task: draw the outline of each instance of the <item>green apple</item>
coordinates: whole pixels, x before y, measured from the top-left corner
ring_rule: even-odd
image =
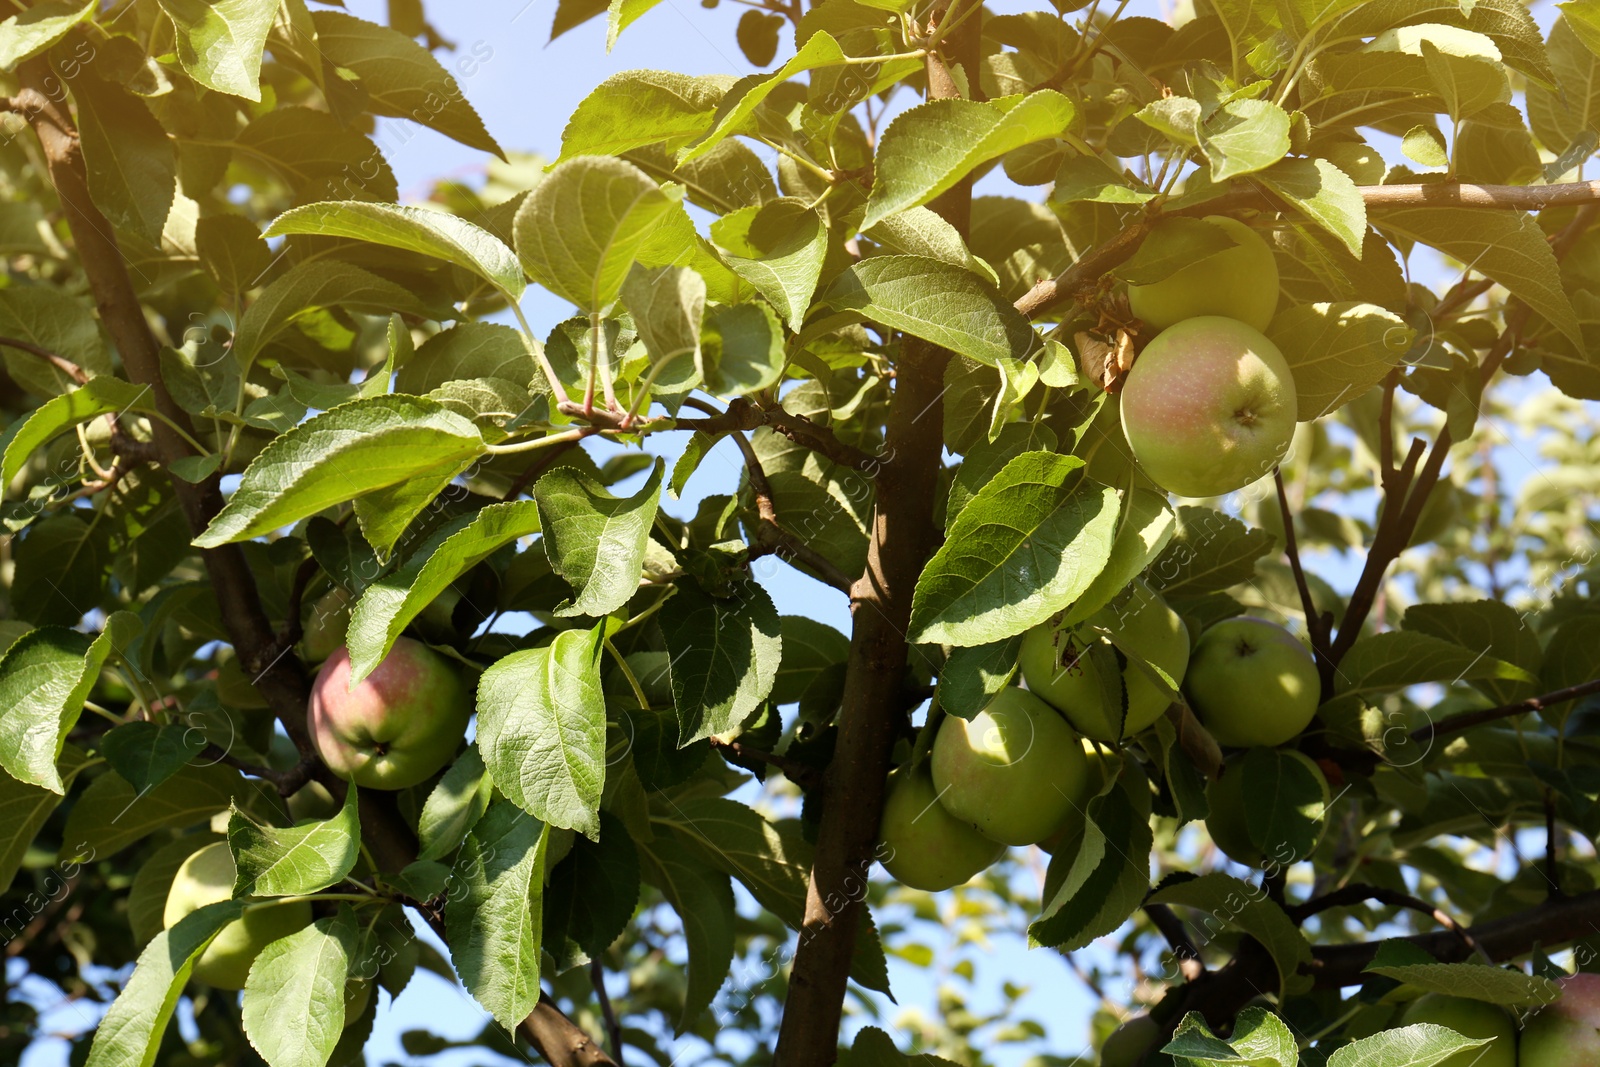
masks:
[[[192,974],[202,981],[222,989],[243,989],[253,959],[267,944],[298,931],[312,922],[311,904],[303,900],[283,903],[265,902],[253,906],[243,916],[223,928],[196,961]],[[200,907],[231,899],[236,869],[227,843],[218,841],[195,852],[185,860],[176,873],[164,907],[163,926],[169,928]]]
[[[1187,319],[1159,334],[1136,359],[1122,386],[1120,408],[1124,432],[1134,457],[1147,475],[1165,490],[1189,497],[1221,496],[1243,487],[1271,472],[1288,451],[1296,427],[1297,399],[1293,373],[1278,348],[1257,330],[1238,320],[1213,315]]]
[[[309,820],[326,821],[339,811],[340,805],[320,782],[309,781],[287,799],[287,806],[291,817],[297,822]]]
[[[1206,793],[1209,812],[1205,820],[1207,831],[1218,848],[1233,860],[1248,867],[1263,868],[1268,864],[1284,865],[1306,859],[1286,842],[1268,842],[1264,848],[1256,848],[1249,835],[1245,784],[1244,757],[1240,755],[1226,760],[1220,777],[1207,784]],[[1284,750],[1278,755],[1301,763],[1321,785],[1321,809],[1324,813],[1331,802],[1331,792],[1325,776],[1315,762],[1298,751]],[[1319,819],[1319,829],[1325,829],[1325,821]]]
[[[972,826],[951,816],[940,803],[926,764],[910,769],[903,768],[890,776],[880,828],[880,862],[895,879],[909,887],[934,893],[963,884],[998,860],[1005,853],[1005,846],[980,835]]]
[[[1579,973],[1559,980],[1561,995],[1556,1001],[1537,1010],[1527,1022],[1522,1032],[1520,1058],[1521,1067],[1593,1067],[1600,1062],[1600,974]]]
[[[1080,740],[1057,711],[1034,695],[1016,687],[1005,687],[970,721],[948,715],[940,727],[932,750],[932,780],[942,805],[955,818],[970,825],[995,842],[1018,846],[1036,843],[1052,835],[1070,816],[1081,810],[1093,794],[1089,764]]]
[[[344,644],[354,599],[342,586],[336,586],[312,602],[304,624],[302,650],[308,663],[321,663],[334,653],[337,648]]]
[[[1100,1067],[1136,1067],[1149,1049],[1155,1044],[1161,1033],[1159,1024],[1148,1014],[1140,1014],[1128,1019],[1109,1035],[1100,1050]]]
[[[1131,311],[1152,331],[1161,331],[1188,319],[1201,316],[1225,316],[1245,323],[1263,332],[1273,318],[1279,298],[1279,276],[1273,252],[1266,242],[1247,225],[1228,216],[1212,215],[1204,220],[1221,228],[1235,245],[1184,267],[1158,282],[1127,287]],[[1164,246],[1174,242],[1173,230],[1157,227],[1146,240],[1142,252],[1160,254]]]
[[[1075,838],[1083,829],[1087,805],[1103,786],[1108,772],[1105,755],[1095,743],[1085,738],[1080,738],[1080,745],[1088,765],[1085,784],[1078,792],[1082,804],[1069,814],[1053,833],[1036,843],[1039,848],[1050,855],[1055,855],[1058,849]]]
[[[422,783],[452,760],[464,735],[473,707],[473,695],[454,664],[418,641],[398,637],[389,655],[365,678],[351,688],[349,650],[342,645],[324,664],[314,683],[308,709],[310,731],[320,757],[335,774],[364,788],[395,790]]]
[[[346,1028],[355,1022],[366,1009],[371,1000],[373,981],[365,979],[350,979],[346,984],[344,998],[344,1015]]]
[[[1028,689],[1060,710],[1080,733],[1093,740],[1113,743],[1147,729],[1172,703],[1168,691],[1137,660],[1153,663],[1176,682],[1181,682],[1189,657],[1189,637],[1182,619],[1143,580],[1135,580],[1128,595],[1092,616],[1085,625],[1066,633],[1045,623],[1024,635],[1019,656],[1020,671]],[[1095,660],[1088,651],[1094,644],[1120,648],[1128,660],[1120,676],[1126,709],[1111,706]]]
[[[1517,1067],[1517,1033],[1515,1023],[1509,1014],[1495,1004],[1430,992],[1410,1003],[1401,1016],[1400,1025],[1428,1023],[1444,1026],[1469,1038],[1488,1040],[1488,1044],[1458,1053],[1438,1063],[1437,1067]],[[1587,1063],[1600,1062],[1590,1058]]]
[[[1239,747],[1272,747],[1285,743],[1302,732],[1314,717],[1320,698],[1320,681],[1314,658],[1301,641],[1284,628],[1260,619],[1244,616],[1219,621],[1202,634],[1194,650],[1185,679],[1184,690],[1195,713],[1220,745]]]

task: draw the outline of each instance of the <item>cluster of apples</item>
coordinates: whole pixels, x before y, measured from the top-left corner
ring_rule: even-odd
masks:
[[[402,636],[375,669],[352,687],[349,650],[343,643],[349,616],[348,598],[337,590],[313,606],[303,648],[308,658],[324,660],[312,688],[307,713],[309,732],[321,759],[335,775],[364,789],[396,790],[420,784],[441,770],[454,756],[467,728],[473,704],[471,689],[451,661],[420,642]],[[254,902],[241,918],[226,926],[198,958],[192,973],[200,980],[220,989],[243,989],[253,962],[265,946],[312,923],[311,906],[303,900]],[[218,841],[192,853],[177,870],[164,908],[163,923],[168,928],[202,906],[232,899],[236,871],[227,843]],[[290,813],[299,818],[327,818],[336,807],[326,790],[313,781],[289,800]],[[353,981],[347,989],[346,1019],[354,1019],[364,1009],[371,983]]]
[[[1192,648],[1186,624],[1146,582],[1136,579],[1121,597],[1077,627],[1042,625],[1023,636],[1018,667],[1025,687],[1006,686],[971,720],[948,716],[938,728],[930,757],[891,774],[881,827],[880,861],[897,880],[914,888],[937,892],[964,883],[996,861],[1008,846],[1038,844],[1050,851],[1077,830],[1087,804],[1104,785],[1100,746],[1117,744],[1151,727],[1173,702],[1176,685],[1220,744],[1241,749],[1282,745],[1302,732],[1313,718],[1319,700],[1319,680],[1313,657],[1290,631],[1252,616],[1223,620],[1206,629]],[[1207,792],[1213,812],[1206,823],[1219,847],[1239,862],[1258,865],[1265,858],[1246,833],[1244,793],[1236,755]],[[1326,787],[1317,765],[1296,752],[1289,755],[1303,761]],[[1107,665],[1117,670],[1114,678],[1102,676]]]

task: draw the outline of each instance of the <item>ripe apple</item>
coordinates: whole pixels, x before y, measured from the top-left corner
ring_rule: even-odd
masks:
[[[1239,747],[1273,747],[1288,741],[1304,730],[1314,717],[1320,698],[1320,681],[1313,657],[1300,640],[1284,628],[1261,619],[1244,616],[1219,621],[1202,634],[1192,655],[1183,688],[1194,711],[1220,745]]]
[[[223,928],[195,962],[193,976],[219,989],[243,989],[252,962],[265,945],[298,931],[313,921],[310,904],[304,900],[256,906]],[[176,873],[164,907],[163,925],[166,929],[203,906],[231,899],[235,876],[235,865],[226,842],[218,841],[195,852],[185,860]]]
[[[1120,409],[1125,436],[1136,460],[1148,476],[1167,491],[1190,497],[1219,496],[1237,490],[1269,473],[1287,453],[1294,433],[1298,403],[1292,371],[1277,347],[1259,331],[1238,320],[1214,315],[1186,319],[1159,334],[1138,356],[1122,387]]]
[[[903,768],[890,776],[880,829],[880,860],[887,871],[902,884],[933,893],[963,884],[999,859],[1006,847],[981,835],[972,826],[951,816],[940,803],[926,764],[910,769]]]
[[[1444,1026],[1469,1038],[1489,1040],[1488,1044],[1460,1052],[1440,1062],[1436,1067],[1518,1067],[1516,1026],[1510,1015],[1497,1005],[1480,1001],[1434,993],[1429,993],[1411,1002],[1402,1014],[1400,1025],[1430,1023]]]
[[[1131,310],[1152,332],[1164,330],[1184,320],[1201,316],[1224,316],[1241,321],[1259,331],[1265,331],[1276,310],[1279,297],[1279,276],[1272,249],[1249,226],[1228,216],[1211,215],[1204,220],[1219,227],[1234,241],[1234,245],[1182,268],[1166,278],[1148,285],[1129,285],[1128,294]],[[1145,241],[1145,249],[1155,254],[1174,241],[1173,231],[1157,227]]]
[[[308,663],[322,663],[344,644],[354,599],[341,585],[335,587],[315,600],[309,610],[304,624],[302,650]]]
[[[1174,682],[1181,682],[1189,658],[1189,637],[1182,619],[1142,580],[1135,580],[1128,595],[1090,618],[1087,625],[1066,633],[1044,623],[1025,634],[1019,656],[1020,670],[1028,689],[1059,709],[1079,732],[1094,740],[1113,743],[1147,729],[1173,701],[1163,686],[1135,658],[1140,658],[1161,668]],[[1127,710],[1109,705],[1095,661],[1087,651],[1094,643],[1120,646],[1129,659],[1121,674]],[[1109,631],[1109,639],[1095,632],[1094,626]]]
[[[341,646],[326,660],[315,681],[308,709],[310,731],[319,755],[335,774],[364,788],[396,790],[423,782],[453,759],[473,710],[473,696],[453,664],[422,643],[403,637],[397,639],[389,655],[354,688],[349,687],[350,661],[347,647]]]
[[[1107,1037],[1100,1050],[1100,1067],[1136,1067],[1147,1050],[1154,1045],[1160,1035],[1160,1027],[1148,1013],[1134,1016],[1123,1023]]]
[[[1592,1067],[1600,1062],[1600,975],[1584,972],[1560,979],[1561,995],[1555,1002],[1540,1009],[1527,1022],[1522,1032],[1520,1060],[1522,1067]]]
[[[1221,776],[1207,785],[1206,793],[1209,812],[1205,820],[1208,832],[1219,849],[1232,859],[1248,867],[1263,868],[1268,864],[1285,865],[1307,858],[1285,841],[1269,842],[1262,848],[1255,847],[1250,838],[1244,785],[1246,778],[1242,756],[1236,756],[1226,761]],[[1315,762],[1298,751],[1284,750],[1280,755],[1301,762],[1321,785],[1322,807],[1324,813],[1332,800],[1327,778]],[[1325,821],[1319,821],[1319,828],[1325,828]]]
[[[955,818],[970,825],[993,841],[1016,846],[1036,843],[1048,837],[1092,797],[1090,767],[1081,742],[1058,712],[1034,695],[1016,687],[1006,687],[971,721],[949,715],[940,726],[933,748],[932,779],[942,805]]]

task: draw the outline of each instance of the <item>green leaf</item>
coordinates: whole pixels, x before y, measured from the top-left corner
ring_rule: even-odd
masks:
[[[1069,950],[1085,947],[1097,938],[1116,929],[1137,909],[1149,890],[1149,855],[1154,841],[1150,827],[1150,787],[1142,772],[1128,763],[1114,788],[1089,803],[1081,834],[1058,849],[1046,878],[1048,895],[1039,917],[1029,925],[1029,943]]]
[[[1536,1008],[1551,1004],[1559,995],[1559,987],[1547,978],[1528,975],[1517,970],[1474,963],[1409,962],[1410,953],[1398,953],[1390,951],[1390,942],[1380,946],[1377,956],[1363,971],[1381,975],[1421,990],[1476,1000],[1495,1005]]]
[[[1189,878],[1170,878],[1149,895],[1148,902],[1187,906],[1208,914],[1213,921],[1232,925],[1258,940],[1275,962],[1280,978],[1280,991],[1287,994],[1309,986],[1309,978],[1299,975],[1299,967],[1311,961],[1310,946],[1289,917],[1258,888],[1223,874],[1215,873]]]
[[[730,973],[735,950],[736,915],[730,876],[700,861],[678,841],[660,834],[641,849],[642,879],[658,888],[679,917],[682,924],[688,959],[684,1006],[674,1029],[681,1035],[709,1006]]]
[[[1449,162],[1448,150],[1440,131],[1432,125],[1418,125],[1407,132],[1402,140],[1402,152],[1409,159],[1426,167],[1440,168],[1448,166]]]
[[[540,992],[540,957],[543,939],[542,907],[549,828],[511,803],[501,802],[492,805],[467,836],[456,868],[455,885],[446,905],[446,919],[453,961],[472,996],[506,1028],[514,1031],[538,1003]]]
[[[1578,345],[1583,344],[1576,314],[1563,290],[1555,256],[1533,215],[1515,212],[1483,212],[1468,208],[1420,207],[1381,210],[1372,221],[1389,236],[1409,239],[1433,247],[1502,285]]]
[[[1083,622],[1106,606],[1156,559],[1172,539],[1178,527],[1176,515],[1169,504],[1165,493],[1142,488],[1134,488],[1124,495],[1116,533],[1106,565],[1084,593],[1067,609],[1056,628],[1065,630]]]
[[[851,639],[833,627],[802,615],[783,615],[779,619],[782,645],[780,661],[769,696],[773,703],[781,705],[798,702],[816,679],[831,668],[847,661]]]
[[[252,964],[244,990],[241,1009],[243,1027],[253,1046],[272,1067],[324,1067],[346,1026],[345,995],[351,962],[356,952],[359,931],[353,913],[342,910],[265,946]]]
[[[257,102],[261,99],[259,80],[263,51],[280,5],[274,0],[160,0],[161,6],[172,20],[180,61],[190,77],[206,87]]]
[[[626,604],[637,591],[659,501],[665,461],[657,459],[644,486],[631,497],[617,497],[576,466],[559,466],[544,474],[535,485],[534,495],[544,532],[543,545],[553,569],[573,587],[577,596],[557,607],[556,616],[604,616]]]
[[[702,139],[679,153],[679,164],[701,157],[730,135],[745,132],[747,122],[763,101],[778,88],[800,73],[843,64],[850,58],[837,40],[826,31],[818,31],[805,40],[794,56],[771,75],[755,74],[741,79],[728,91],[719,104],[711,128]],[[924,60],[915,56],[874,63],[874,76],[867,81],[871,91],[897,83],[909,73],[921,69]]]
[[[739,584],[730,598],[711,597],[686,580],[661,611],[662,632],[671,658],[670,677],[679,723],[679,745],[685,746],[704,737],[728,731],[748,718],[771,693],[783,653],[780,619],[766,591],[752,581]]]
[[[818,213],[803,201],[786,197],[773,200],[751,212],[742,240],[745,254],[730,254],[726,258],[729,267],[770,301],[793,332],[799,332],[811,303],[827,254],[829,234]],[[718,224],[713,224],[713,235],[722,244]],[[730,222],[730,216],[719,222]]]
[[[486,811],[493,794],[493,784],[477,745],[469,746],[445,773],[426,800],[419,818],[418,833],[420,849],[419,859],[425,861],[442,859],[461,845],[470,829]]]
[[[205,548],[258,537],[339,504],[355,501],[356,514],[366,538],[379,553],[387,553],[410,523],[440,491],[484,453],[484,441],[473,423],[433,401],[396,394],[356,400],[322,413],[272,440],[248,465],[233,496],[193,544]]]
[[[857,1032],[854,1042],[849,1051],[838,1059],[839,1067],[957,1067],[953,1061],[927,1053],[908,1055],[899,1051],[891,1037],[883,1030],[874,1026],[867,1026]],[[873,6],[885,5],[899,0],[875,0]]]
[[[1455,1056],[1487,1044],[1488,1039],[1469,1038],[1445,1027],[1434,1024],[1414,1024],[1365,1037],[1335,1051],[1327,1062],[1329,1067],[1434,1067]]]
[[[472,223],[445,212],[398,205],[344,200],[303,205],[279,215],[265,231],[265,238],[291,234],[307,234],[350,238],[442,259],[483,278],[513,302],[525,291],[526,283],[514,252],[494,235]]]
[[[1546,52],[1557,81],[1556,92],[1534,84],[1528,85],[1525,100],[1529,124],[1542,143],[1557,151],[1576,142],[1587,133],[1592,136],[1600,122],[1600,56],[1596,55],[1594,35],[1600,32],[1600,18],[1592,4],[1559,4],[1564,14],[1551,27]]]
[[[101,752],[114,770],[136,788],[141,790],[160,784],[205,749],[206,740],[202,733],[182,723],[158,724],[146,721],[132,721],[117,727],[105,734],[100,743]]]
[[[707,389],[720,397],[728,398],[751,394],[775,385],[785,363],[785,346],[782,329],[776,316],[764,303],[714,306],[708,316],[699,360],[701,376]]]
[[[139,956],[132,974],[96,1028],[85,1067],[153,1067],[160,1052],[161,1040],[193,967],[193,962],[222,928],[240,917],[245,903],[238,901],[224,901],[202,907],[155,936]]]
[[[1199,124],[1203,110],[1199,102],[1191,98],[1175,95],[1160,98],[1148,104],[1134,114],[1135,118],[1177,144],[1193,146],[1198,143]]]
[[[728,75],[693,76],[658,70],[633,70],[615,74],[599,84],[576,108],[563,130],[561,151],[557,164],[583,155],[619,155],[643,146],[659,144],[672,153],[706,132],[713,120],[718,104],[736,80]]]
[[[1280,107],[1267,101],[1247,98],[1228,101],[1200,126],[1198,132],[1199,145],[1211,164],[1210,174],[1212,182],[1221,182],[1235,176],[1264,170],[1283,158],[1290,149],[1290,116]]]
[[[14,285],[0,290],[0,336],[26,341],[77,364],[92,377],[108,375],[113,371],[109,349],[90,304],[53,285]],[[73,383],[63,372],[24,353],[6,348],[0,350],[4,365],[16,383],[41,396],[52,396],[66,391]]]
[[[754,66],[761,67],[769,65],[775,57],[781,33],[785,25],[784,16],[756,10],[747,10],[741,16],[737,25],[736,39],[742,53]]]
[[[1524,669],[1487,654],[1487,649],[1470,649],[1456,643],[1413,630],[1403,630],[1372,634],[1357,640],[1340,663],[1335,675],[1335,690],[1337,694],[1386,692],[1425,682],[1451,683],[1483,679],[1504,679],[1528,682],[1537,681],[1537,676]]]
[[[956,184],[981,165],[1021,146],[1061,135],[1076,119],[1076,109],[1069,98],[1049,89],[983,102],[955,99],[926,101],[898,115],[883,133],[876,155],[873,186],[861,228],[868,229],[891,214],[925,204]]]
[[[414,120],[469,147],[490,152],[504,159],[504,154],[456,82],[426,48],[397,30],[367,22],[342,12],[317,10],[311,15],[317,31],[317,45],[326,61],[355,73],[368,97],[368,106],[374,113]]]
[[[1253,748],[1229,773],[1244,775],[1243,790],[1247,833],[1250,843],[1265,856],[1268,862],[1284,866],[1310,856],[1321,836],[1327,785],[1305,761],[1269,748]]]
[[[402,566],[378,579],[366,588],[351,613],[346,641],[351,659],[351,684],[361,681],[384,660],[405,628],[451,585],[505,545],[540,531],[539,507],[532,501],[516,501],[489,505],[479,510],[468,523],[448,536],[428,553],[420,551]]]
[[[1411,346],[1416,332],[1399,316],[1375,305],[1353,302],[1295,304],[1281,310],[1268,329],[1268,336],[1279,348],[1294,373],[1298,421],[1310,422],[1334,411],[1365,393],[1395,367]]]
[[[154,400],[148,388],[103,375],[91,379],[85,385],[52,398],[13,424],[0,439],[4,444],[3,458],[0,462],[0,487],[10,486],[33,453],[58,435],[75,426],[107,414],[117,414],[128,410],[149,411],[154,409]]]
[[[546,647],[524,650],[503,658],[483,673],[478,690],[477,746],[498,791],[540,821],[595,837],[599,831],[598,811],[605,779],[606,714],[599,669],[605,623],[595,630],[564,630]]]
[[[31,525],[19,542],[13,542],[13,575],[10,599],[14,613],[38,625],[77,626],[88,611],[103,603],[111,552],[110,533],[103,524],[91,523],[74,510],[63,511]]]
[[[77,103],[82,155],[92,199],[113,225],[137,234],[158,246],[178,189],[175,153],[167,133],[148,108],[143,99],[119,85],[104,82],[90,73],[82,73],[68,84]]]
[[[669,192],[632,164],[611,157],[581,156],[560,164],[535,188],[518,209],[513,226],[517,255],[529,277],[588,314],[600,314],[614,302],[624,279],[651,233],[678,201],[682,189]]]
[[[920,575],[913,599],[910,628],[913,642],[972,646],[998,641],[1041,623],[1083,594],[1108,561],[1119,511],[1116,490],[1086,482],[1081,475],[1082,460],[1049,452],[1028,452],[1010,461],[967,505],[949,531],[945,543]]]
[[[25,784],[0,772],[0,895],[8,891],[37,835],[62,800],[61,795],[46,789]],[[67,745],[57,766],[64,788],[69,786],[84,762],[84,753]]]
[[[654,369],[685,355],[698,357],[707,294],[705,280],[692,268],[673,266],[646,268],[636,265],[626,276],[620,290],[620,299],[631,315]]]
[[[1270,551],[1274,542],[1271,534],[1214,509],[1198,506],[1180,506],[1177,510],[1178,526],[1173,538],[1149,568],[1149,583],[1165,596],[1199,596],[1224,590],[1254,577],[1256,561]]]
[[[1233,1025],[1231,1036],[1226,1040],[1216,1037],[1206,1026],[1202,1015],[1194,1011],[1185,1016],[1168,1044],[1161,1049],[1188,1067],[1201,1067],[1208,1064],[1247,1064],[1251,1067],[1296,1067],[1300,1061],[1298,1045],[1294,1035],[1283,1021],[1264,1008],[1250,1007],[1240,1012]]]
[[[104,632],[94,637],[61,627],[50,626],[32,630],[12,644],[0,659],[0,765],[14,779],[64,796],[65,787],[57,767],[67,735],[79,718],[83,705],[109,655],[126,647],[138,633],[138,617],[119,611],[108,619]]]
[[[1286,159],[1267,168],[1255,178],[1341,242],[1359,260],[1362,256],[1367,224],[1366,206],[1358,187],[1348,175],[1328,160],[1318,159]]]
[[[992,367],[1004,359],[1026,360],[1038,341],[1028,321],[989,283],[965,269],[921,256],[871,256],[842,271],[820,299],[838,311],[855,311],[883,326],[900,330]]]
[[[1156,197],[1156,192],[1113,168],[1097,156],[1087,155],[1072,155],[1063,160],[1058,170],[1050,196],[1051,203],[1090,202],[1124,204],[1142,204]]]
[[[1056,451],[1059,443],[1054,431],[1036,419],[1005,424],[992,440],[980,441],[967,452],[951,479],[945,512],[945,529],[949,529],[965,507],[988,482],[1016,456],[1028,451]]]
[[[43,51],[64,37],[95,10],[97,1],[76,2],[72,0],[44,0],[0,21],[0,69],[11,70],[19,63]]]
[[[1407,609],[1401,627],[1451,641],[1475,652],[1485,651],[1498,659],[1534,674],[1540,674],[1544,656],[1539,640],[1525,616],[1505,603],[1491,600],[1414,605]],[[1481,680],[1480,685],[1498,703],[1509,703],[1535,695],[1541,689],[1537,683],[1513,682],[1493,678]]]
[[[970,720],[983,710],[998,693],[1009,684],[1017,671],[1021,634],[983,645],[953,648],[938,676],[937,696],[940,707],[950,714]]]
[[[235,806],[230,814],[227,835],[236,870],[234,897],[257,896],[266,897],[289,896],[313,893],[339,883],[353,869],[360,852],[360,826],[356,786],[350,784],[340,811],[326,821],[311,822],[285,828],[263,825]]]
[[[404,287],[347,263],[323,260],[309,260],[296,265],[265,288],[242,314],[232,350],[242,372],[247,371],[262,350],[306,314],[322,308],[340,306],[350,310],[387,315],[396,312],[434,318],[433,311]]]
[[[568,856],[553,870],[545,896],[546,940],[553,943],[558,934],[576,944],[590,959],[598,959],[624,931],[634,914],[640,894],[640,863],[638,851],[623,822],[609,812],[602,812],[602,834],[597,842],[577,838]]]
[[[233,806],[259,802],[260,794],[235,770],[224,765],[184,765],[159,786],[140,791],[113,772],[95,778],[73,807],[62,834],[62,858],[105,858],[161,828],[187,828]]]
[[[238,159],[275,175],[288,184],[299,202],[330,200],[362,200],[388,202],[398,198],[398,187],[392,170],[376,143],[370,137],[344,124],[337,116],[308,107],[280,106],[253,119],[235,138]],[[259,281],[259,274],[250,276],[251,281]]]

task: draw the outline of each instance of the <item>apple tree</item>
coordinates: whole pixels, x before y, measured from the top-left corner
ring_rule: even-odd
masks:
[[[72,1064],[362,1064],[376,1019],[423,968],[462,984],[490,1021],[465,1043],[408,1017],[405,1051],[526,1050],[557,1066],[686,1062],[1051,1064],[1514,1065],[1597,1063],[1600,903],[1600,600],[1594,570],[1600,323],[1600,183],[1583,178],[1600,142],[1600,2],[1528,10],[1519,0],[1199,0],[1166,22],[1097,0],[991,12],[973,0],[748,0],[736,26],[747,77],[630,70],[593,87],[544,159],[505,150],[461,91],[458,57],[416,3],[390,2],[388,25],[306,0],[9,0],[0,23],[0,360],[0,488],[0,925],[6,948],[0,1048],[8,1061],[45,1034],[40,989],[86,1012]],[[982,938],[1023,928],[1036,954],[1071,965],[1102,1005],[1091,1021],[973,1008],[975,982],[1002,982]],[[373,134],[378,119],[418,123],[484,154],[487,176],[406,205]],[[594,18],[637,36],[655,0],[559,0],[554,35]],[[891,963],[941,974],[940,998],[910,1018],[889,1005]],[[740,467],[734,482],[703,461],[718,448]]]

